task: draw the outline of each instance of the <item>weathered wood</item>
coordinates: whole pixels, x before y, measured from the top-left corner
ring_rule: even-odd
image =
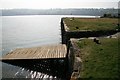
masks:
[[[3,56],[1,60],[9,60],[13,59],[11,60],[16,59],[40,59],[55,58],[65,58],[67,53],[66,45],[62,44],[57,44],[59,45],[52,45],[39,47],[29,48],[20,48],[15,50],[11,52],[10,52],[4,56]]]

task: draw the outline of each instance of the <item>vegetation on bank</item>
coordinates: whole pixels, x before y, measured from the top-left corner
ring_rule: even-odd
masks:
[[[116,78],[120,77],[118,75],[119,71],[117,70],[119,70],[118,65],[120,55],[119,57],[119,50],[118,52],[120,45],[120,40],[117,39],[119,38],[101,38],[99,39],[101,44],[97,44],[91,39],[83,39],[78,41],[77,43],[80,49],[80,56],[83,62],[82,63],[82,69],[80,73],[81,78]]]
[[[107,13],[102,16],[100,17],[103,18],[118,18],[118,16],[113,15],[109,13]]]
[[[85,30],[98,31],[113,30],[120,29],[120,25],[118,23],[118,19],[116,18],[64,18],[64,21],[67,26],[69,29],[69,31],[76,31]]]

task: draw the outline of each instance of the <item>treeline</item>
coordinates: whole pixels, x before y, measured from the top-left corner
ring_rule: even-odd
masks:
[[[102,9],[96,9],[92,8],[90,9],[4,9],[0,10],[2,11],[2,16],[8,16],[23,15],[84,15],[99,16],[103,16],[105,14],[110,14],[114,16],[118,16],[118,9],[110,8],[111,9],[106,9],[100,8]]]

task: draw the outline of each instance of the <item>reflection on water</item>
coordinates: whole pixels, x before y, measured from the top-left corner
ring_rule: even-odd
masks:
[[[20,75],[25,74],[26,75],[25,78],[33,78],[31,79],[36,78],[45,78],[56,79],[56,76],[54,77],[43,73],[34,71],[26,70],[23,68],[21,68],[15,73],[14,78],[17,78],[20,76]],[[18,77],[17,77],[17,76],[18,76]]]

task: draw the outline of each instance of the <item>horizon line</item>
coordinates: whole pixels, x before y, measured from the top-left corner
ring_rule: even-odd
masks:
[[[119,7],[115,8],[116,7],[111,8],[107,7],[109,8],[104,8],[100,7],[102,8],[0,8],[0,10],[3,9],[1,10],[6,10],[10,9],[8,10],[12,9],[10,10],[15,9],[29,9],[38,10],[42,9],[41,10],[54,9],[120,9]]]

